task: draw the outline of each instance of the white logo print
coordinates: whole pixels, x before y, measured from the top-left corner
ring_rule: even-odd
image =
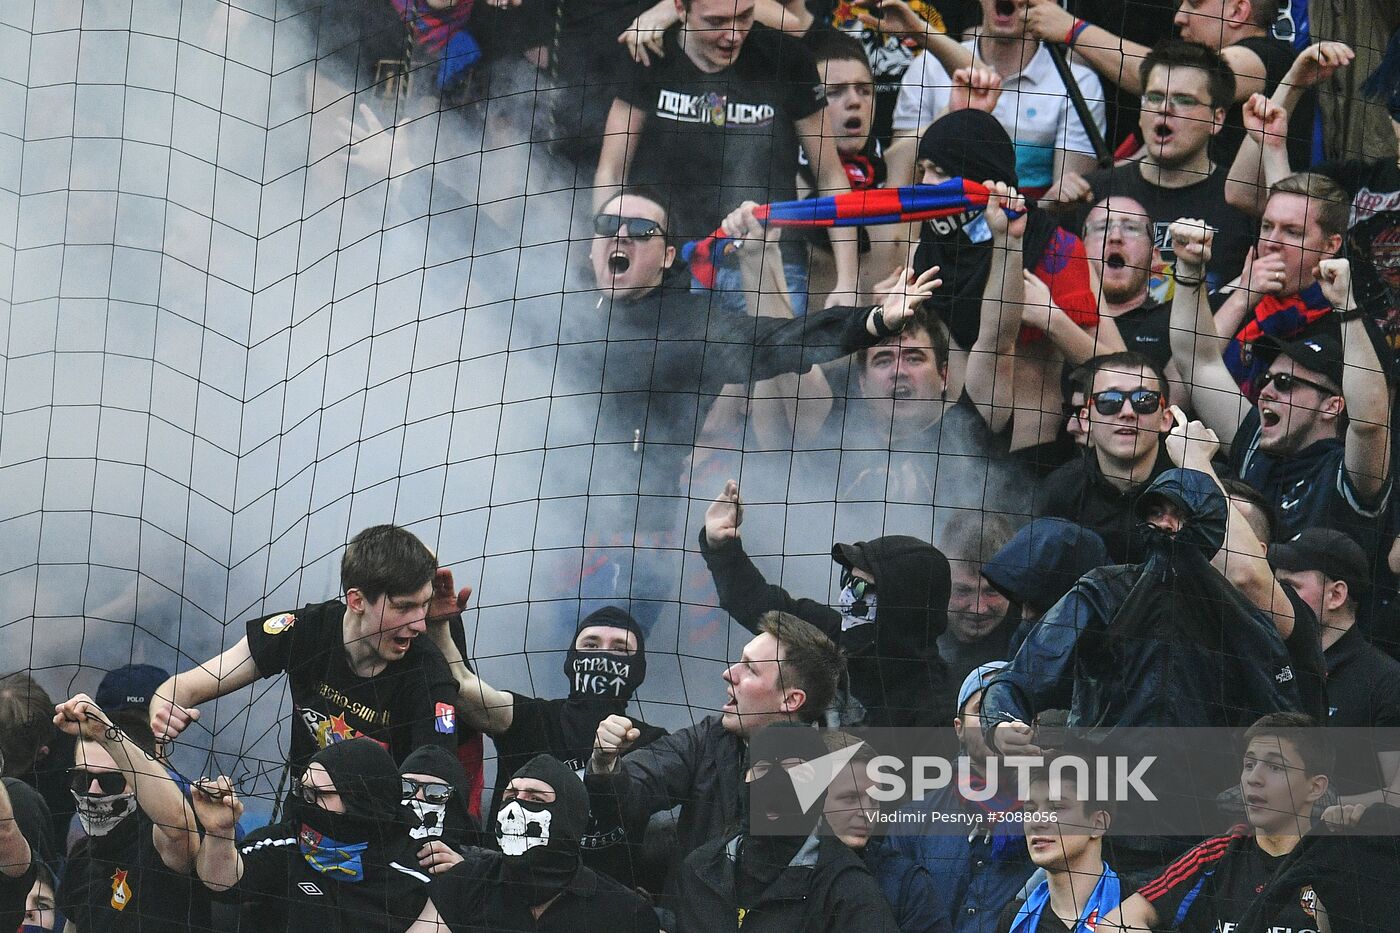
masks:
[[[497,813],[497,837],[502,853],[508,856],[520,856],[535,846],[548,845],[549,831],[552,814],[547,810],[536,812],[526,810],[517,800],[513,800]]]
[[[320,896],[324,893],[313,883],[309,882],[300,882],[297,886],[302,893],[312,896]]]

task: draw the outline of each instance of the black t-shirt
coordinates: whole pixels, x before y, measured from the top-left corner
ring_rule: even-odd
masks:
[[[430,896],[451,933],[638,933],[657,933],[658,924],[655,912],[641,896],[610,879],[581,866],[566,888],[536,921],[519,892],[501,878],[501,854],[477,849],[469,851],[466,859],[433,881]]]
[[[362,857],[363,877],[358,881],[344,881],[311,867],[298,846],[299,823],[287,822],[265,826],[247,835],[239,847],[244,869],[238,884],[218,899],[249,904],[251,923],[245,928],[263,933],[402,933],[419,916],[427,899],[431,878],[420,870],[413,852],[417,845],[404,837],[396,842],[397,855],[389,859]]]
[[[405,656],[371,678],[353,674],[346,656],[342,623],[346,608],[344,602],[335,600],[306,606],[296,613],[282,612],[248,622],[246,635],[260,676],[267,677],[287,671],[294,708],[289,762],[298,775],[316,752],[328,745],[363,735],[383,744],[399,764],[417,747],[434,743],[456,753],[455,680],[436,646],[425,638],[415,638]]]
[[[1247,215],[1226,203],[1224,189],[1229,163],[1217,163],[1211,175],[1196,183],[1178,188],[1167,188],[1152,184],[1144,179],[1139,161],[1088,174],[1085,179],[1092,189],[1094,204],[1109,196],[1129,197],[1141,203],[1152,223],[1154,242],[1169,271],[1175,257],[1167,231],[1170,224],[1183,217],[1200,218],[1215,227],[1211,260],[1207,268],[1207,284],[1213,290],[1230,281],[1240,273],[1248,250],[1254,238],[1254,225]],[[1081,230],[1088,211],[1084,210],[1077,214],[1076,227]]]
[[[139,809],[104,837],[84,837],[76,843],[67,863],[56,894],[56,908],[83,933],[174,933],[210,929],[209,891],[193,875],[173,871],[164,864],[152,839],[153,823]]]
[[[1370,643],[1358,628],[1353,627],[1328,649],[1325,654],[1328,671],[1329,725],[1367,731],[1354,734],[1350,732],[1337,750],[1333,788],[1341,795],[1361,794],[1385,786],[1375,754],[1400,750],[1395,740],[1400,730],[1400,664]],[[1365,748],[1349,747],[1356,741],[1366,744]]]
[[[488,838],[494,839],[495,819],[505,788],[516,771],[538,754],[550,754],[575,771],[582,773],[591,754],[597,722],[593,723],[592,733],[579,728],[575,740],[571,742],[563,721],[567,700],[538,698],[512,694],[514,698],[512,723],[509,729],[493,739],[497,753],[496,782],[486,828]],[[635,869],[641,856],[641,847],[628,844],[621,830],[610,832],[592,832],[596,827],[590,827],[590,834],[582,840],[586,866],[630,884],[635,880]],[[642,733],[634,748],[645,746],[666,734],[666,730],[634,718],[632,723]],[[602,711],[596,713],[599,722],[611,713]],[[626,716],[624,705],[618,712]]]
[[[1142,354],[1164,370],[1171,358],[1170,333],[1170,306],[1148,299],[1145,303],[1136,308],[1118,315],[1114,320],[1127,350]]]
[[[1344,252],[1352,261],[1352,281],[1357,303],[1379,324],[1392,353],[1391,366],[1400,363],[1400,167],[1391,159],[1374,161],[1352,160],[1325,162],[1315,170],[1335,179],[1351,198],[1351,210]]]
[[[678,242],[703,237],[714,231],[726,215],[746,199],[763,203],[795,199],[798,141],[795,122],[819,112],[825,107],[825,93],[811,52],[799,40],[758,24],[753,27],[733,65],[713,75],[700,71],[678,44],[679,25],[664,35],[665,56],[646,68],[636,64],[631,76],[634,83],[622,93],[623,99],[647,115],[627,183],[657,186],[670,200],[670,237]]]
[[[1248,827],[1238,826],[1228,835],[1206,840],[1182,856],[1157,878],[1138,890],[1155,906],[1159,919],[1155,930],[1179,930],[1185,933],[1217,933],[1224,930],[1237,930],[1239,923],[1257,896],[1271,880],[1286,856],[1271,856],[1260,849]],[[1287,907],[1276,916],[1270,930],[1279,933],[1315,933],[1317,926],[1315,915],[1315,897],[1310,886],[1303,886]]]
[[[1311,164],[1312,143],[1317,102],[1316,91],[1308,88],[1291,114],[1288,127],[1288,147],[1290,167],[1295,171],[1303,170]],[[1264,96],[1270,97],[1295,60],[1296,54],[1289,43],[1269,36],[1257,36],[1242,40],[1234,45],[1251,51],[1259,57],[1265,68]],[[1242,103],[1235,103],[1228,110],[1224,124],[1211,141],[1210,152],[1212,160],[1218,165],[1228,167],[1232,164],[1245,135],[1242,119]]]
[[[1145,544],[1135,531],[1137,520],[1132,509],[1137,499],[1158,475],[1174,467],[1163,445],[1159,445],[1158,456],[1150,475],[1138,484],[1121,491],[1104,477],[1093,453],[1071,461],[1050,474],[1039,489],[1036,515],[1063,518],[1095,531],[1103,540],[1112,564],[1138,563],[1146,559]]]
[[[1341,438],[1335,438],[1316,442],[1291,457],[1276,456],[1258,451],[1260,416],[1256,406],[1243,419],[1232,443],[1229,460],[1232,471],[1264,496],[1276,510],[1279,520],[1278,540],[1289,540],[1308,527],[1331,528],[1353,536],[1367,554],[1379,554],[1379,518],[1388,498],[1388,482],[1375,503],[1364,502],[1353,488],[1344,465],[1345,444]]]
[[[0,871],[0,930],[7,931],[14,930],[22,923],[25,911],[27,897],[36,878],[36,872],[32,860],[29,868],[21,875],[14,878]]]

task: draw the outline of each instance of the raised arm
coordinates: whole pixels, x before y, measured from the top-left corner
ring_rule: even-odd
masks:
[[[966,367],[965,389],[975,408],[994,433],[1004,430],[1012,417],[1014,400],[1014,373],[1016,342],[1021,325],[1025,283],[1023,276],[1022,244],[1026,223],[1025,213],[1013,221],[1007,218],[1003,209],[1007,206],[1024,211],[1026,205],[1014,189],[999,182],[987,182],[991,191],[985,216],[993,235],[993,255],[982,301],[978,335],[971,349]]]
[[[1073,49],[1074,53],[1101,76],[1131,94],[1140,94],[1143,90],[1139,74],[1140,64],[1150,50],[1146,47],[1118,36],[1105,29],[1075,18],[1053,0],[1029,0],[1027,15],[1027,32],[1044,42],[1066,44]]]
[[[79,694],[56,707],[54,725],[66,734],[101,744],[111,756],[120,771],[129,776],[137,804],[153,823],[152,838],[157,852],[166,866],[176,872],[187,873],[192,870],[200,842],[198,826],[193,813],[183,794],[165,767],[138,747],[119,729],[114,727],[104,712],[86,694]]]
[[[1320,262],[1316,275],[1328,300],[1343,317],[1342,333],[1344,352],[1342,389],[1349,418],[1346,432],[1344,461],[1349,483],[1367,506],[1377,506],[1388,481],[1390,462],[1390,395],[1384,370],[1357,306],[1353,292],[1350,262],[1344,258]]]
[[[832,195],[850,191],[850,182],[837,151],[834,137],[823,133],[824,112],[820,111],[796,121],[796,128],[802,147],[812,161],[819,195]],[[854,301],[858,286],[858,228],[832,226],[828,230],[836,271],[836,282],[826,304],[848,304]]]
[[[496,689],[479,678],[466,662],[451,634],[450,621],[465,609],[471,593],[470,586],[456,591],[452,570],[439,567],[434,578],[433,600],[429,612],[427,634],[446,660],[457,686],[457,706],[469,728],[494,736],[502,734],[509,729],[513,721],[514,697],[510,692]]]
[[[1205,268],[1210,259],[1213,230],[1202,220],[1182,219],[1170,224],[1169,231],[1176,256],[1174,294],[1170,320],[1172,357],[1190,391],[1192,406],[1203,422],[1221,438],[1233,438],[1243,419],[1248,405],[1226,368],[1222,354],[1229,341],[1218,334],[1203,288]]]
[[[607,116],[604,138],[594,179],[593,208],[596,213],[621,191],[625,176],[635,155],[636,145],[647,118],[646,112],[619,98],[615,98]]]
[[[235,645],[216,657],[194,668],[174,675],[158,688],[152,698],[150,709],[152,730],[158,742],[170,742],[200,717],[199,705],[246,687],[261,677],[253,658],[246,634]]]
[[[205,779],[198,782],[191,788],[191,803],[206,833],[195,862],[196,874],[207,887],[215,891],[225,891],[237,885],[243,876],[244,864],[235,842],[236,826],[244,808],[235,794],[232,781],[223,775],[213,779]]]
[[[0,781],[0,874],[10,878],[21,878],[28,872],[32,861],[32,854],[30,845],[20,829],[14,813],[10,797],[4,783]]]

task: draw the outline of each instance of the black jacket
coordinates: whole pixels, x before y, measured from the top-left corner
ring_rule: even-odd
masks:
[[[601,833],[611,826],[620,826],[630,842],[641,842],[650,816],[680,806],[675,846],[671,854],[667,891],[673,891],[682,859],[707,841],[721,836],[741,821],[741,799],[746,798],[742,774],[746,752],[742,739],[724,728],[719,716],[709,716],[696,725],[665,736],[624,756],[617,771],[611,775],[584,774],[595,828]]]
[[[819,628],[843,649],[849,661],[849,691],[865,708],[864,726],[943,726],[953,708],[947,666],[937,651],[937,638],[946,630],[950,581],[947,560],[930,544],[908,536],[888,536],[852,545],[870,565],[878,595],[875,623],[842,630],[842,614],[826,605],[806,598],[795,599],[780,586],[768,583],[736,539],[719,548],[710,548],[701,530],[700,550],[714,579],[721,607],[749,631],[757,633],[760,616],[775,609],[797,616]]]
[[[742,926],[743,933],[845,933],[899,933],[889,905],[864,863],[834,836],[813,836],[755,903],[747,906]],[[689,855],[680,871],[677,933],[731,933],[740,929],[735,888],[735,860],[739,837],[715,839]]]
[[[1269,711],[1301,710],[1302,701],[1287,649],[1270,619],[1242,596],[1208,561],[1223,544],[1228,504],[1210,477],[1192,470],[1171,470],[1158,477],[1145,493],[1168,497],[1188,518],[1176,536],[1145,532],[1149,556],[1145,563],[1098,568],[1083,577],[1035,626],[1007,669],[986,690],[980,715],[988,738],[999,723],[1012,720],[1030,722],[1043,709],[1069,708],[1071,726],[1246,726]]]

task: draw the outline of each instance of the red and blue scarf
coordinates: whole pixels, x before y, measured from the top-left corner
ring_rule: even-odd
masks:
[[[1262,358],[1255,350],[1255,343],[1266,336],[1285,341],[1292,338],[1331,311],[1332,307],[1323,294],[1320,284],[1315,283],[1296,295],[1288,297],[1265,295],[1256,306],[1252,317],[1238,332],[1225,349],[1223,358],[1229,372],[1239,385],[1242,393],[1252,402],[1257,399],[1260,378],[1264,375],[1272,361],[1272,357]]]

